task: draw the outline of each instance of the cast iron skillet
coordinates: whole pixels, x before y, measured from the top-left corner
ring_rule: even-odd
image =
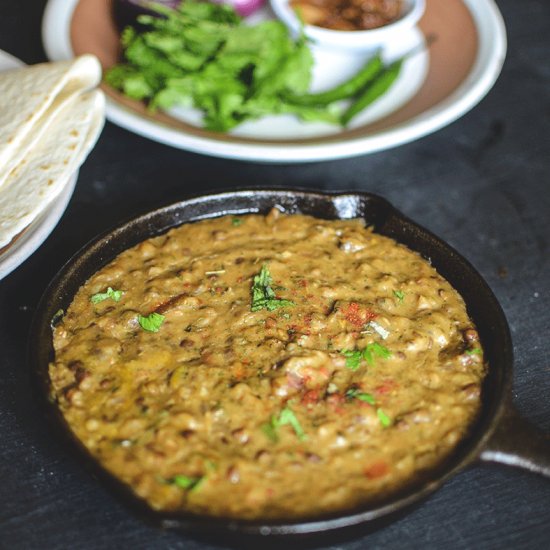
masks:
[[[489,287],[469,263],[448,245],[401,214],[384,199],[368,193],[342,193],[336,194],[290,190],[264,190],[253,189],[194,197],[143,215],[99,237],[83,248],[62,268],[41,299],[31,329],[29,357],[33,372],[36,376],[39,393],[53,422],[68,444],[105,483],[116,492],[136,511],[147,519],[164,527],[210,533],[288,536],[292,535],[322,533],[360,526],[370,529],[383,524],[433,492],[455,473],[475,462],[497,462],[524,468],[550,477],[550,439],[520,417],[511,403],[512,369],[513,358],[511,338],[504,314]],[[331,515],[297,520],[239,521],[184,514],[173,514],[154,512],[122,483],[103,470],[72,434],[55,404],[49,401],[50,387],[47,364],[53,359],[51,320],[59,309],[66,310],[79,287],[94,273],[124,250],[182,223],[228,214],[267,213],[274,205],[288,213],[303,213],[326,219],[362,217],[380,233],[396,239],[430,260],[435,267],[463,296],[470,315],[477,326],[490,368],[482,389],[482,412],[470,435],[463,441],[449,460],[412,485],[381,501]]]

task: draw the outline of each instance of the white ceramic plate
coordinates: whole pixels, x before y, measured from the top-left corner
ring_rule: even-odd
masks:
[[[423,43],[426,34],[434,33],[440,35],[428,53],[419,53],[408,60],[399,79],[386,95],[364,112],[345,130],[323,123],[303,123],[290,116],[276,116],[242,124],[229,134],[218,134],[200,129],[200,115],[192,109],[176,109],[167,114],[151,115],[142,105],[108,89],[107,119],[138,134],[175,147],[209,155],[246,160],[274,162],[299,162],[335,159],[383,150],[417,139],[449,124],[464,114],[480,101],[493,85],[500,72],[506,51],[506,36],[502,18],[493,0],[445,0],[445,6],[438,0],[428,0],[425,16],[418,27],[405,33],[400,42],[391,46],[383,54],[390,60]],[[53,60],[67,59],[82,53],[95,53],[106,68],[116,63],[117,40],[110,10],[110,0],[99,3],[93,0],[49,0],[43,19],[43,41],[48,56]],[[345,79],[365,62],[364,54],[344,53],[315,49],[316,66],[314,71],[313,90],[324,89]]]
[[[78,174],[76,173],[71,176],[69,181],[59,196],[19,235],[6,247],[0,250],[0,280],[6,276],[26,260],[46,239],[56,226],[63,214],[73,193]],[[0,49],[0,72],[21,66],[22,62]]]

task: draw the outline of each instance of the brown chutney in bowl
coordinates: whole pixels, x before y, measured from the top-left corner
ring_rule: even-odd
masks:
[[[324,220],[302,215],[285,215],[274,209],[269,215],[226,216],[186,224],[125,251],[85,282],[54,331],[55,360],[49,367],[53,396],[71,429],[97,461],[155,509],[243,519],[309,517],[344,510],[394,492],[445,460],[465,435],[480,411],[480,388],[486,369],[477,333],[461,297],[419,254],[365,227],[361,220]]]

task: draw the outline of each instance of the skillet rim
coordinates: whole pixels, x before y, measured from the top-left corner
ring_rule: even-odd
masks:
[[[43,293],[34,315],[29,336],[28,357],[35,392],[59,438],[64,440],[70,454],[80,461],[130,508],[149,523],[176,530],[254,535],[274,535],[279,536],[316,534],[378,522],[408,508],[426,498],[456,473],[478,459],[506,411],[508,399],[511,394],[513,353],[510,331],[503,310],[489,286],[473,265],[445,241],[409,218],[380,195],[359,191],[334,191],[280,187],[249,187],[233,191],[216,191],[186,196],[180,200],[133,217],[103,232],[81,247],[61,268]],[[344,216],[324,216],[306,211],[302,213],[329,219],[346,218],[352,207],[364,219],[371,205],[376,215],[382,213],[383,230],[379,232],[375,221],[375,231],[387,235],[417,251],[426,259],[425,254],[401,238],[405,234],[408,240],[420,239],[454,263],[477,284],[482,293],[482,299],[492,308],[494,326],[489,328],[499,336],[500,358],[496,365],[492,362],[483,386],[482,411],[469,433],[444,463],[429,471],[426,479],[389,496],[379,504],[370,502],[352,509],[310,518],[271,520],[241,520],[155,511],[133,493],[127,485],[103,468],[71,431],[60,410],[49,398],[50,387],[48,369],[49,359],[43,362],[41,355],[53,356],[50,320],[60,304],[69,304],[77,290],[67,293],[67,288],[76,278],[77,289],[92,275],[122,251],[147,238],[164,233],[170,228],[202,219],[231,214],[251,214],[261,212],[279,204],[279,199],[289,199],[299,213],[299,201],[318,201],[337,210],[343,206]],[[136,227],[148,235],[130,238],[134,242],[109,253],[109,247],[121,240]],[[255,209],[250,205],[245,208],[228,207],[218,208],[225,200],[259,201]],[[100,263],[82,277],[79,267],[95,260]],[[185,208],[199,210],[197,215],[178,217]],[[459,290],[475,323],[479,327],[477,319],[470,311],[471,301]],[[176,219],[162,223],[163,215],[175,215]],[[447,274],[443,274],[456,289],[456,285]],[[207,213],[200,214],[200,207],[206,206]],[[488,355],[499,354],[492,349]]]

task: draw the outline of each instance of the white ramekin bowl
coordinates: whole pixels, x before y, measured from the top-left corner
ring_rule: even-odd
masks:
[[[423,14],[425,7],[425,0],[403,0],[402,15],[394,21],[381,27],[369,30],[353,31],[333,30],[308,24],[304,25],[304,33],[316,46],[352,50],[372,50],[377,49],[390,42],[396,40],[405,32],[415,26]],[[271,6],[276,16],[288,26],[294,35],[299,34],[301,26],[300,20],[290,5],[289,0],[270,0]]]

